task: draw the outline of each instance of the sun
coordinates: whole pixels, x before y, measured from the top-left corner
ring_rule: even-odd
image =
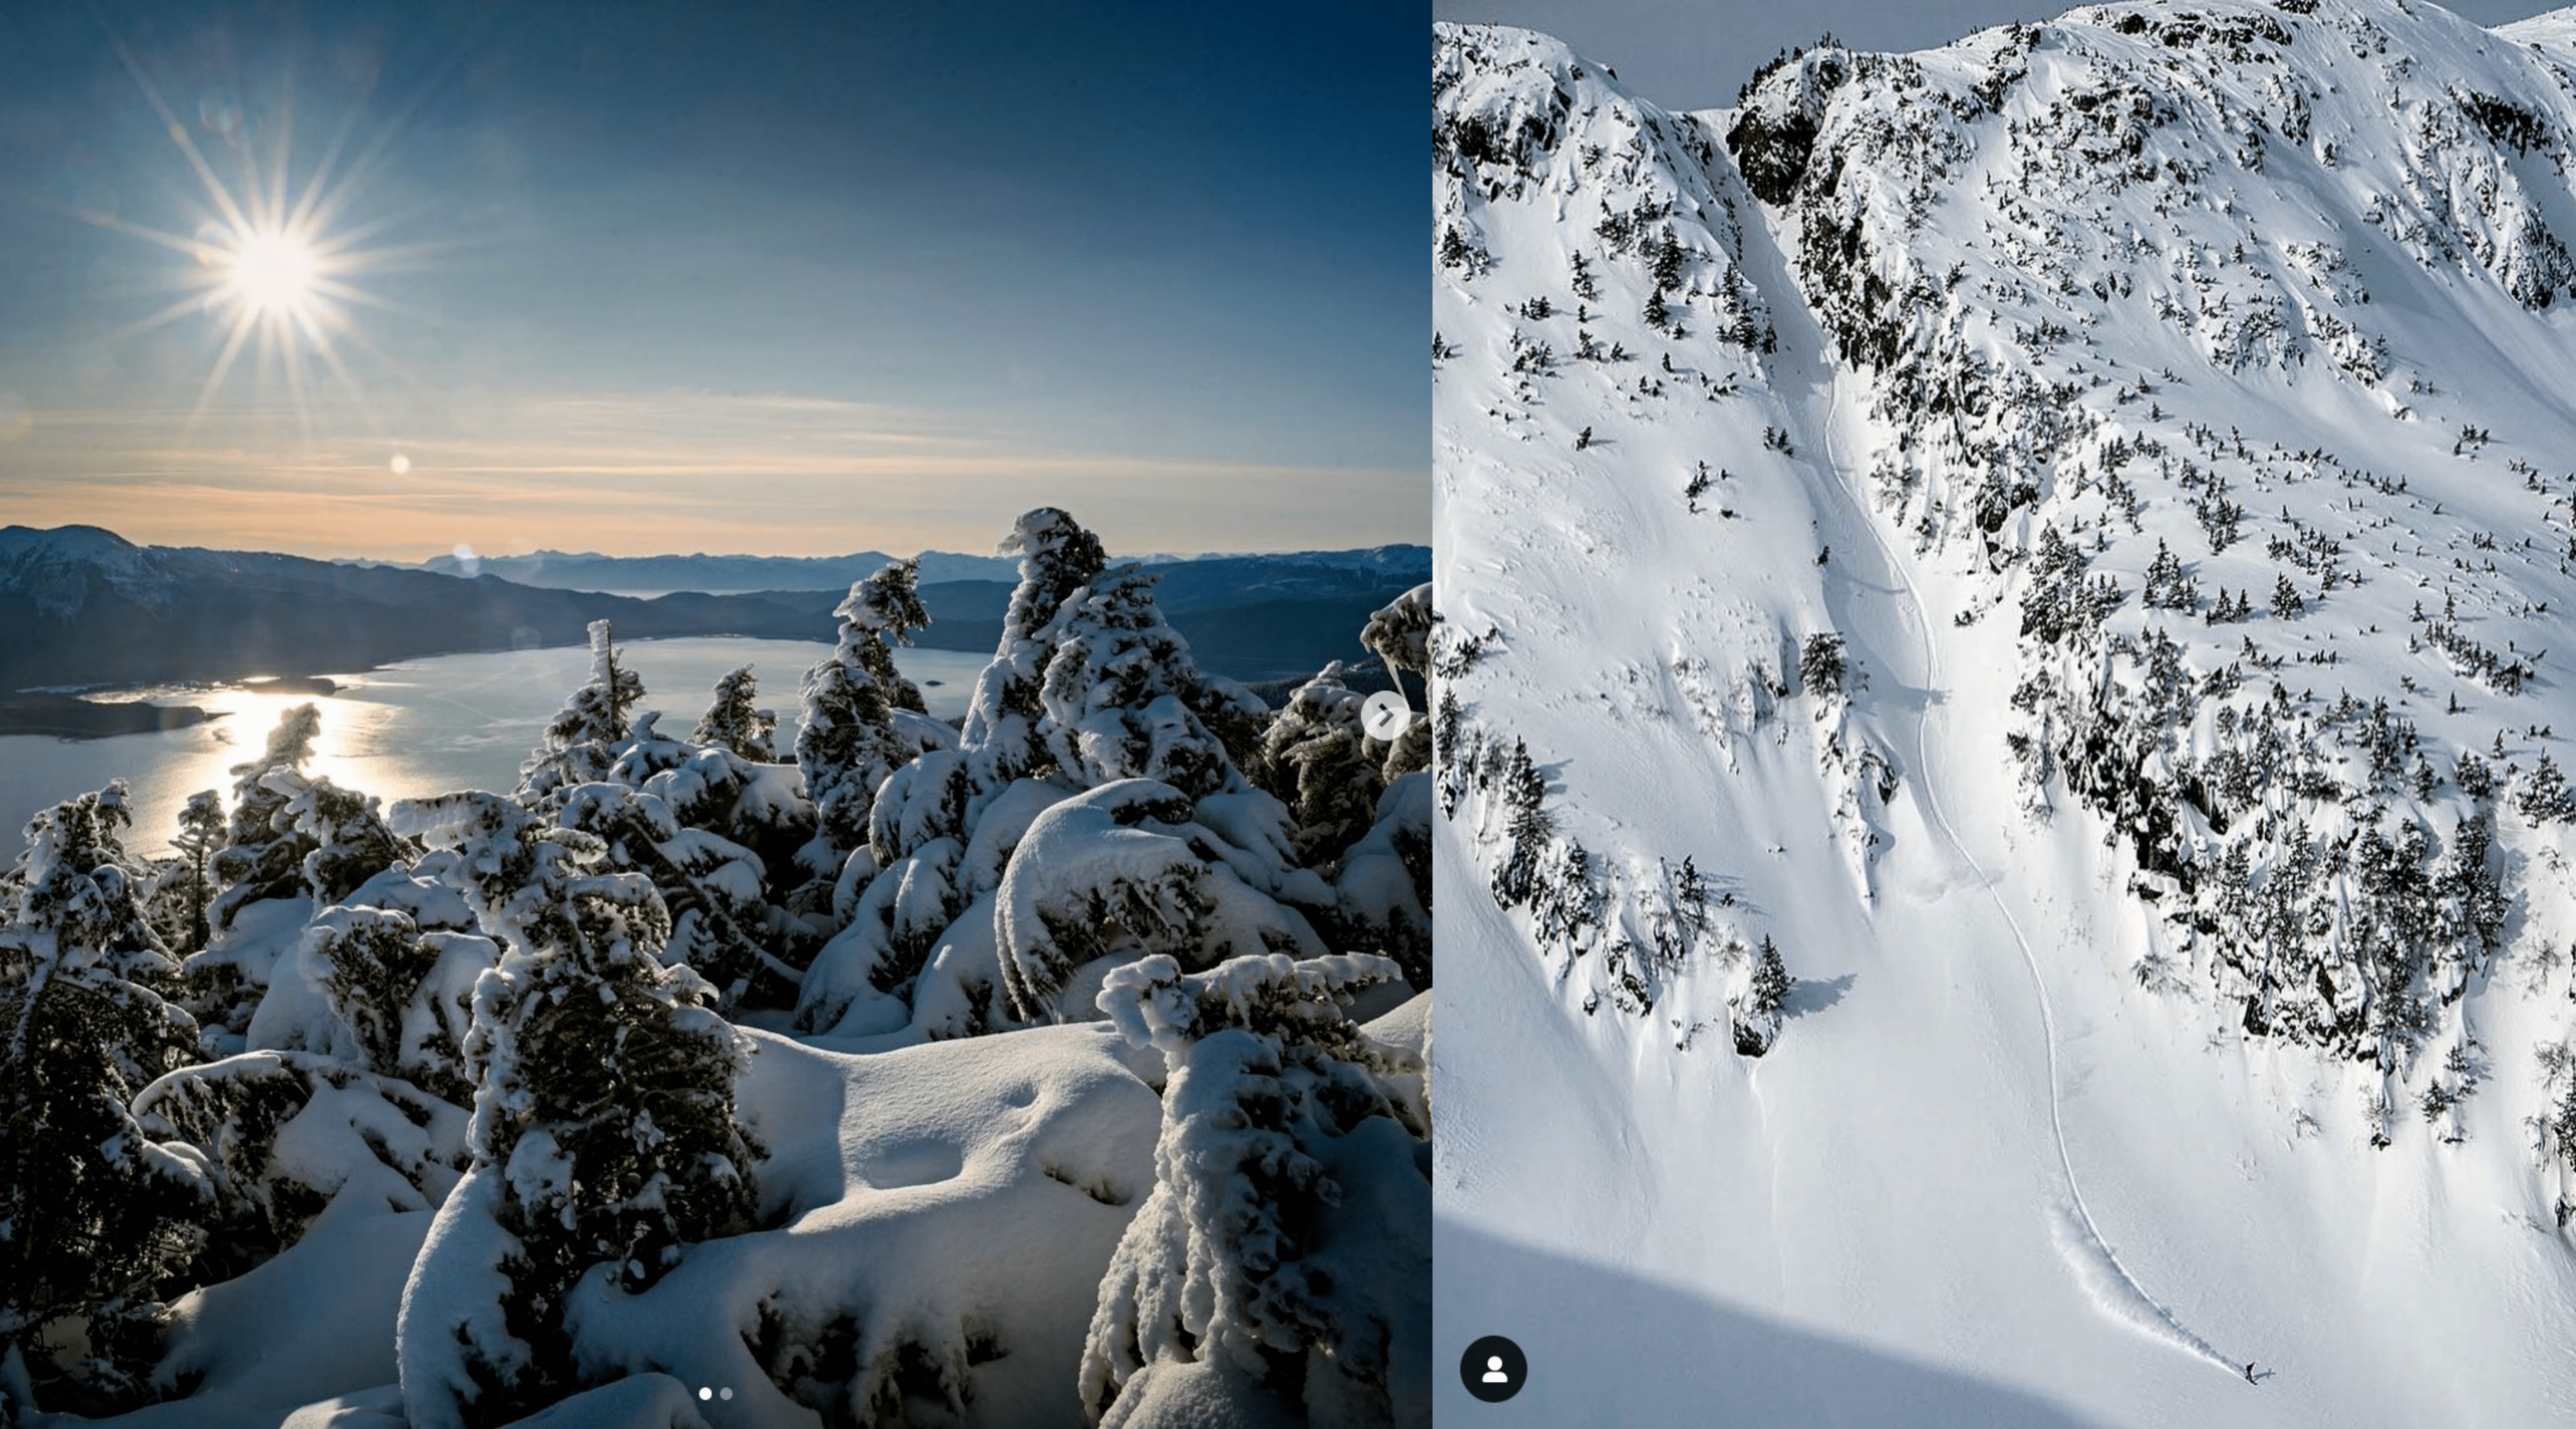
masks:
[[[254,369],[263,396],[280,377],[308,449],[315,441],[313,390],[327,379],[355,399],[356,413],[381,435],[382,423],[343,356],[354,348],[417,388],[418,380],[366,336],[356,319],[359,308],[419,314],[368,289],[368,278],[407,266],[448,246],[438,241],[381,242],[388,228],[409,222],[410,214],[353,222],[349,214],[395,129],[348,153],[360,116],[355,109],[314,161],[292,166],[292,107],[282,97],[252,119],[229,107],[200,113],[198,126],[183,122],[126,44],[110,32],[115,49],[202,191],[193,237],[104,211],[65,205],[85,221],[173,250],[193,261],[168,276],[176,300],[109,335],[116,342],[193,317],[206,316],[212,363],[185,425],[191,435],[238,365]],[[230,179],[218,172],[217,159],[238,166]],[[305,169],[300,186],[291,181],[294,167]],[[200,128],[213,149],[199,145]]]
[[[317,294],[322,264],[313,243],[295,234],[281,231],[252,233],[216,261],[224,271],[223,294],[263,319],[304,317]]]

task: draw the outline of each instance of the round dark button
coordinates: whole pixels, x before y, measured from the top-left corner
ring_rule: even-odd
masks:
[[[1460,1363],[1461,1377],[1467,1391],[1479,1401],[1497,1403],[1510,1399],[1522,1389],[1528,1374],[1527,1359],[1519,1346],[1507,1337],[1490,1335],[1478,1339],[1468,1347]]]

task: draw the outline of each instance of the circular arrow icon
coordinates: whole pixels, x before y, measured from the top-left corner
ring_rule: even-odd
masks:
[[[1406,732],[1419,717],[1399,693],[1382,691],[1369,696],[1363,703],[1361,722],[1366,733],[1372,739],[1391,742]]]

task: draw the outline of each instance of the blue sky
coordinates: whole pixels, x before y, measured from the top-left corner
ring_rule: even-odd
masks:
[[[1545,31],[1616,70],[1638,95],[1672,110],[1732,106],[1741,84],[1761,62],[1783,49],[1803,45],[1829,31],[1848,45],[1889,52],[1933,47],[1993,25],[2050,18],[2079,7],[2071,0],[2034,4],[2003,0],[1808,0],[1790,6],[1756,0],[1432,0],[1435,19],[1512,24]],[[2559,8],[2552,0],[2452,0],[2443,8],[2490,26]]]
[[[1427,538],[1427,384],[1421,363],[1420,14],[1372,0],[1292,7],[1070,5],[354,4],[102,4],[0,7],[0,447],[0,518],[40,525],[89,520],[143,540],[385,557],[549,547],[618,551],[987,548],[1028,505],[1067,505],[1122,550],[1287,549]],[[311,191],[328,200],[295,224],[252,195]],[[236,327],[241,350],[210,386]]]

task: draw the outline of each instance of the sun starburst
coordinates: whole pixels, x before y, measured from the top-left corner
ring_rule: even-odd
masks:
[[[253,309],[260,317],[298,319],[308,314],[316,296],[314,282],[321,272],[314,246],[300,234],[278,231],[247,234],[224,259],[226,296]]]
[[[357,119],[356,108],[297,187],[291,184],[294,128],[291,110],[282,100],[257,128],[236,108],[224,105],[204,120],[209,145],[178,117],[131,50],[119,38],[114,47],[203,192],[195,231],[188,236],[102,212],[80,210],[81,218],[177,252],[195,260],[168,277],[180,297],[113,335],[122,338],[205,315],[213,358],[187,421],[192,434],[248,352],[263,392],[281,376],[308,447],[314,438],[314,390],[327,376],[378,436],[384,429],[343,354],[352,348],[410,382],[412,376],[361,331],[358,308],[413,312],[363,287],[362,280],[435,250],[436,243],[369,244],[395,224],[391,219],[353,225],[345,216],[394,134],[389,130],[346,164],[342,160]],[[237,158],[237,177],[229,182],[209,159],[208,148]]]

